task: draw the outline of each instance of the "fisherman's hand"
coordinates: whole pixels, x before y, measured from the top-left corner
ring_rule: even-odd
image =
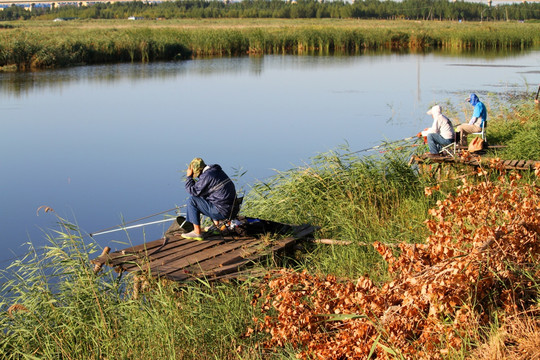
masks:
[[[186,172],[186,176],[188,177],[192,177],[193,173],[193,168],[192,170],[191,166],[189,166]]]

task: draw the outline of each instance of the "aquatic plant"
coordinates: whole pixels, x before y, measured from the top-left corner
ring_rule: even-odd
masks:
[[[5,359],[82,359],[126,358],[133,359],[166,358],[173,359],[227,358],[236,356],[241,336],[251,318],[249,283],[238,286],[223,284],[212,285],[204,281],[180,288],[176,284],[146,276],[120,276],[111,269],[104,269],[96,274],[90,263],[90,257],[97,255],[98,247],[79,232],[75,226],[60,218],[60,229],[47,236],[49,244],[39,249],[29,245],[28,255],[12,263],[8,268],[1,271],[0,302],[0,358]],[[258,358],[258,351],[246,351],[246,358]],[[249,340],[240,342],[251,349],[253,341]],[[141,285],[136,294],[133,287],[136,282]]]
[[[540,24],[499,23],[495,24],[472,23],[468,24],[423,22],[417,23],[398,21],[385,22],[379,21],[358,21],[342,20],[338,21],[286,20],[263,19],[258,21],[243,21],[224,19],[185,24],[175,21],[164,22],[144,21],[132,26],[125,26],[120,21],[104,24],[98,21],[90,22],[75,21],[65,26],[30,22],[23,23],[16,28],[4,29],[0,34],[0,67],[14,65],[20,70],[59,67],[72,65],[114,62],[146,62],[162,60],[177,60],[197,56],[240,56],[250,54],[359,54],[364,51],[379,50],[404,51],[427,51],[437,49],[460,52],[467,51],[495,51],[527,49],[540,44]]]

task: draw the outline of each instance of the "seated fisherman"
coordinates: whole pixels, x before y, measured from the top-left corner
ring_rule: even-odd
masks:
[[[481,102],[476,94],[472,93],[466,100],[474,107],[473,113],[471,118],[468,124],[463,124],[459,125],[456,129],[461,146],[467,146],[467,134],[481,132],[482,128],[486,126],[487,118],[487,110],[484,104]]]
[[[433,123],[431,127],[417,134],[417,137],[426,136],[429,149],[429,153],[427,155],[430,157],[434,157],[438,156],[444,146],[451,144],[454,140],[455,134],[452,122],[447,117],[442,114],[442,109],[439,105],[435,105],[426,113],[433,116]]]
[[[191,162],[186,172],[187,177],[185,184],[186,191],[191,195],[187,204],[187,211],[186,220],[193,224],[194,230],[181,236],[187,239],[203,240],[204,236],[200,224],[200,218],[201,214],[207,216],[213,220],[216,226],[219,220],[227,219],[231,214],[236,196],[236,192],[235,187],[232,181],[226,174],[218,164],[206,165],[201,158],[195,158]],[[197,182],[193,178],[198,178]]]

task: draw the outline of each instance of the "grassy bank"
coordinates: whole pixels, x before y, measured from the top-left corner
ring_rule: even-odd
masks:
[[[200,56],[236,56],[250,54],[282,54],[327,53],[359,54],[364,51],[379,50],[404,51],[428,51],[436,49],[451,51],[521,50],[540,45],[540,23],[472,23],[413,21],[303,20],[266,19],[250,20],[224,19],[214,20],[122,21],[118,20],[105,21],[75,20],[62,23],[55,23],[48,21],[32,21],[9,23],[10,27],[0,29],[0,66],[6,69],[25,70],[87,64],[118,62],[144,62],[164,60],[176,60]]]
[[[182,287],[148,278],[137,297],[132,293],[134,278],[128,274],[120,277],[111,270],[94,275],[89,260],[101,252],[73,227],[60,218],[61,227],[49,237],[50,246],[37,254],[33,252],[2,273],[0,327],[0,356],[4,359],[139,359],[156,358],[179,359],[291,359],[319,355],[331,359],[343,355],[377,353],[377,357],[400,358],[478,358],[511,349],[528,355],[527,339],[538,335],[538,283],[540,240],[538,175],[514,176],[472,172],[458,170],[440,183],[434,177],[418,175],[408,164],[408,156],[401,150],[387,152],[378,157],[359,157],[344,148],[319,156],[304,167],[283,172],[263,183],[254,184],[242,211],[247,215],[294,223],[309,222],[322,228],[316,237],[352,241],[348,246],[309,244],[284,261],[289,270],[268,279],[226,284],[192,283]],[[522,127],[538,125],[540,118],[522,116],[537,111],[529,98],[492,114],[490,137],[505,136],[511,140],[523,136],[513,130],[517,121]],[[529,331],[511,333],[511,326],[528,326]]]

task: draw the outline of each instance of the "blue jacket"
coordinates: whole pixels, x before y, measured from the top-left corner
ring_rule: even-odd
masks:
[[[200,175],[198,181],[196,181],[191,177],[187,177],[185,184],[186,191],[191,195],[203,198],[214,205],[223,216],[228,217],[231,212],[236,195],[235,185],[218,164],[214,164],[208,166]]]
[[[472,106],[474,106],[473,114],[469,124],[473,124],[477,122],[476,120],[481,117],[481,123],[477,126],[484,127],[486,126],[487,118],[487,110],[485,106],[479,99],[476,94],[474,94],[474,93],[470,95],[470,102]]]

